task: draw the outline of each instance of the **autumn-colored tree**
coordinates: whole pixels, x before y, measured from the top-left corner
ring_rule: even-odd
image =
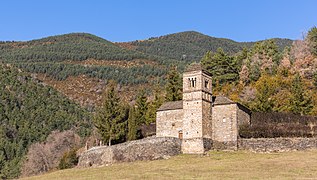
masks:
[[[270,112],[273,110],[274,106],[274,101],[272,98],[272,97],[276,91],[276,87],[278,87],[278,85],[275,80],[275,79],[267,75],[263,75],[256,83],[256,98],[254,102],[251,106],[252,110],[260,112]]]
[[[63,155],[72,149],[77,149],[80,145],[81,138],[71,130],[61,132],[57,131],[53,131],[47,138],[45,142],[39,143],[35,143],[31,145],[26,156],[26,159],[23,165],[22,170],[22,177],[27,176],[35,175],[46,172],[55,168],[57,168]]]
[[[315,25],[314,27],[310,29],[307,35],[308,45],[309,43],[310,52],[315,56],[317,56],[317,28]]]
[[[267,40],[265,41],[257,42],[252,48],[250,51],[245,51],[240,58],[245,58],[242,63],[242,67],[239,74],[240,76],[240,81],[245,83],[257,81],[261,76],[262,73],[274,75],[276,72],[281,59],[281,54],[279,53],[277,45],[276,45],[274,40]]]

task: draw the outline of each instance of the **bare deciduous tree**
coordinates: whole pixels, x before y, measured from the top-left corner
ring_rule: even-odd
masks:
[[[81,142],[81,138],[71,130],[66,131],[62,132],[57,131],[53,131],[47,138],[45,142],[41,143],[36,143],[30,146],[29,150],[27,154],[26,159],[23,165],[22,170],[21,176],[28,176],[40,174],[56,168],[58,165],[60,160],[64,153],[74,148],[79,147]]]

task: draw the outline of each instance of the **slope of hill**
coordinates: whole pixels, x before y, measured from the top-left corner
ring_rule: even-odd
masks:
[[[144,53],[120,47],[109,41],[93,35],[84,33],[72,33],[63,35],[53,36],[41,39],[24,42],[4,42],[0,43],[0,61],[12,64],[31,73],[36,73],[45,74],[57,80],[62,81],[70,77],[76,77],[84,75],[92,78],[96,78],[104,80],[114,79],[119,83],[124,85],[129,84],[146,84],[154,78],[162,77],[166,72],[166,63],[162,62],[163,58],[158,58],[144,54]],[[164,61],[168,63],[173,61]]]
[[[90,58],[100,60],[127,60],[138,59],[146,59],[149,57],[143,53],[131,50],[129,50],[119,47],[112,43],[106,40],[90,34],[82,33],[72,33],[68,34],[48,37],[46,38],[24,42],[8,42],[0,44],[0,60],[8,62],[16,61],[21,62],[21,61],[34,62],[58,62],[66,60],[75,60],[79,61],[88,59]]]
[[[44,180],[67,179],[154,179],[302,179],[314,179],[316,176],[316,170],[317,166],[316,161],[317,150],[310,151],[297,151],[278,153],[272,153],[234,152],[223,152],[211,151],[204,156],[192,155],[180,155],[166,160],[144,161],[128,163],[113,164],[113,165],[95,168],[77,168],[53,172],[38,176],[25,178],[25,180]]]
[[[118,43],[123,47],[136,50],[144,53],[163,57],[180,60],[193,61],[199,61],[202,57],[207,51],[216,51],[220,47],[226,52],[232,54],[236,53],[241,50],[245,47],[248,48],[252,46],[255,42],[238,42],[228,39],[211,37],[194,31],[189,31],[167,35],[142,41],[135,41],[127,43]],[[282,50],[286,46],[290,46],[293,40],[275,38],[275,40]]]
[[[39,74],[38,78],[49,76],[49,78],[43,78],[44,81],[53,87],[58,87],[61,92],[74,99],[81,104],[95,104],[96,99],[100,99],[100,95],[95,92],[92,87],[86,88],[86,84],[92,84],[89,81],[93,79],[102,82],[113,79],[122,85],[128,86],[151,85],[151,83],[159,81],[164,82],[165,76],[169,66],[176,63],[181,72],[185,65],[193,61],[199,61],[204,54],[210,50],[215,51],[219,46],[228,52],[233,53],[237,52],[243,48],[251,46],[254,43],[239,43],[228,39],[216,38],[205,35],[195,32],[183,32],[155,38],[151,38],[145,41],[138,41],[127,43],[114,43],[93,35],[84,33],[74,33],[49,37],[41,39],[24,42],[0,42],[0,61],[13,64],[17,67],[29,72]],[[287,45],[292,41],[277,39],[277,43],[283,46]],[[50,78],[51,80],[45,81]]]
[[[11,67],[11,65],[6,65],[0,64],[0,121],[1,125],[0,130],[0,179],[5,179],[17,177],[19,174],[21,161],[27,150],[27,149],[32,143],[42,141],[54,130],[59,130],[61,131],[71,129],[83,136],[89,135],[91,128],[90,118],[91,114],[86,110],[69,100],[51,87],[47,86],[17,69]]]

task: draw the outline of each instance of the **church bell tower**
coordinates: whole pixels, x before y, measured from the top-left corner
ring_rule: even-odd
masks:
[[[183,75],[183,109],[184,113],[183,124],[183,138],[182,149],[183,153],[202,153],[211,147],[212,122],[211,118],[212,98],[212,79],[210,74],[204,70],[202,68],[200,64],[191,64],[185,71]]]

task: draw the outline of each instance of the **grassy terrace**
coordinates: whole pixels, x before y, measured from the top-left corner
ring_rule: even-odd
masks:
[[[116,164],[109,166],[95,168],[79,169],[77,168],[53,172],[39,176],[25,178],[31,180],[43,179],[47,180],[54,179],[113,179],[317,179],[317,150],[311,151],[304,151],[277,153],[255,153],[243,151],[233,152],[218,152],[212,151],[205,156],[195,155],[180,155],[166,160],[148,161]]]

